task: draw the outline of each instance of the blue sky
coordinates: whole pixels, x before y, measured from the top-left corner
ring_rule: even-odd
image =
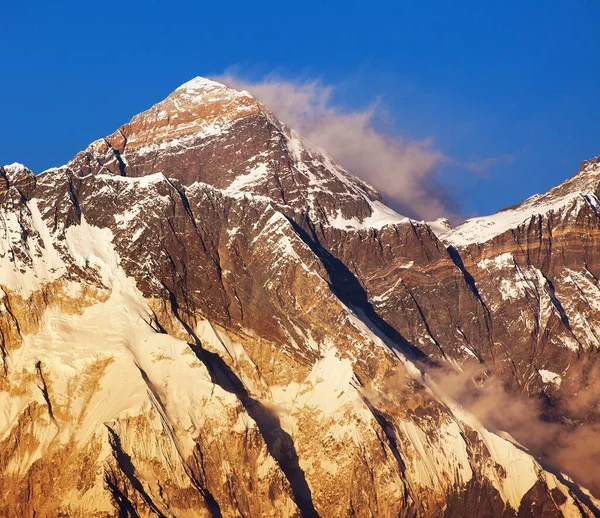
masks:
[[[91,141],[105,135],[195,75],[214,76],[232,69],[247,79],[255,81],[270,73],[294,82],[315,79],[334,88],[331,101],[347,110],[363,110],[377,103],[376,124],[380,131],[418,141],[431,139],[431,146],[450,159],[438,165],[435,174],[463,215],[486,214],[515,203],[574,174],[582,160],[600,154],[600,30],[600,2],[571,0],[547,2],[457,2],[435,1],[409,2],[186,2],[55,2],[4,3],[1,9],[0,90],[2,121],[0,128],[0,163],[22,162],[36,171],[62,164]]]

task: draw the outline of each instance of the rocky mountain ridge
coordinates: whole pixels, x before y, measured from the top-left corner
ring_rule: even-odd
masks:
[[[36,175],[20,164],[0,168],[0,282],[1,408],[0,516],[592,516],[600,510],[594,478],[578,472],[569,460],[548,457],[545,444],[529,444],[505,423],[494,423],[447,388],[448,372],[478,370],[470,391],[486,386],[486,379],[500,380],[507,393],[543,403],[540,416],[564,437],[578,439],[580,430],[596,431],[595,356],[598,350],[597,161],[589,162],[573,180],[507,214],[469,222],[438,237],[429,225],[394,214],[372,187],[343,170],[330,157],[287,128],[249,94],[197,77],[108,137],[93,143],[64,166]],[[494,235],[481,241],[482,228]]]

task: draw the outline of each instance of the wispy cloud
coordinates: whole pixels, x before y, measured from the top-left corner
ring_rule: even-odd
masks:
[[[335,104],[332,99],[333,87],[317,81],[290,81],[271,76],[259,81],[248,81],[230,73],[215,79],[235,88],[248,90],[254,95],[281,120],[317,146],[324,148],[333,158],[350,172],[370,183],[382,194],[386,202],[402,214],[419,219],[431,220],[455,215],[458,205],[434,173],[441,164],[450,160],[444,153],[435,147],[432,139],[419,141],[408,139],[400,135],[383,133],[375,128],[374,123],[377,108],[375,104],[365,110],[352,110]]]
[[[472,159],[468,161],[453,161],[458,167],[474,173],[483,174],[487,173],[489,170],[498,165],[505,164],[509,164],[513,163],[515,158],[514,155],[508,154],[504,154],[498,156],[479,159]]]
[[[502,380],[480,366],[466,366],[462,372],[455,372],[442,369],[428,371],[441,393],[457,402],[478,418],[488,429],[496,432],[507,431],[547,465],[570,475],[596,495],[600,495],[600,472],[597,468],[600,462],[600,424],[589,421],[586,417],[600,406],[600,386],[597,382],[600,366],[590,365],[584,361],[572,367],[564,378],[562,383],[573,384],[578,397],[557,403],[569,418],[565,422],[549,420],[541,399],[508,393]]]

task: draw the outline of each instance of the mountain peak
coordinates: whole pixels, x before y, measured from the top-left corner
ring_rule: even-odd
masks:
[[[251,194],[299,210],[310,210],[320,214],[320,218],[334,225],[357,228],[405,220],[388,208],[373,203],[381,198],[374,189],[346,172],[321,150],[313,147],[279,121],[247,91],[239,91],[211,79],[196,77],[179,87],[163,100],[133,118],[112,134],[94,142],[66,165],[81,176],[97,173],[134,177],[163,173],[189,187],[197,181],[225,191],[229,195]]]
[[[227,86],[222,83],[201,76],[197,76],[184,83],[179,87],[175,90],[195,90],[199,89],[220,88],[227,88]]]
[[[30,172],[29,168],[22,164],[17,162],[14,162],[14,163],[3,166],[3,169],[8,173],[12,173],[14,174],[22,172]]]
[[[99,164],[103,172],[128,176],[142,176],[167,169],[188,170],[190,178],[198,177],[198,160],[192,161],[188,151],[194,149],[197,154],[216,138],[226,136],[233,126],[261,114],[263,110],[257,100],[247,92],[240,92],[207,78],[195,77],[179,87],[164,99],[145,111],[138,114],[112,134],[91,144],[88,148],[74,158],[67,166],[75,170],[92,170],[91,164]],[[172,156],[177,161],[181,158],[186,162],[175,167],[170,162]]]
[[[203,105],[238,99],[245,103],[256,105],[257,103],[256,99],[247,91],[239,91],[224,84],[201,76],[197,76],[192,79],[184,83],[175,90],[163,101],[159,105],[163,104],[169,100],[183,99],[186,103],[186,109],[193,105]],[[174,102],[170,109],[175,108],[176,111],[182,109],[178,103]],[[237,106],[232,106],[233,110],[237,109]]]
[[[173,93],[195,94],[199,92],[219,90],[225,90],[240,95],[252,97],[250,93],[246,91],[238,91],[233,88],[228,86],[223,83],[207,78],[201,76],[197,76],[179,86]]]

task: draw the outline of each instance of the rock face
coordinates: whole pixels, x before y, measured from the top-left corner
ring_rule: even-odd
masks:
[[[394,214],[371,186],[354,177],[286,127],[250,95],[198,77],[109,136],[93,143],[65,166],[36,175],[18,163],[0,169],[0,496],[0,516],[162,516],[166,517],[205,516],[379,516],[593,516],[599,512],[597,476],[578,473],[566,459],[548,458],[542,446],[486,417],[447,384],[455,373],[478,367],[467,387],[485,394],[491,382],[500,383],[506,396],[541,402],[540,417],[557,431],[593,433],[598,421],[595,357],[598,351],[600,298],[599,205],[600,163],[592,161],[562,186],[497,215],[470,221],[439,236],[427,225]]]

